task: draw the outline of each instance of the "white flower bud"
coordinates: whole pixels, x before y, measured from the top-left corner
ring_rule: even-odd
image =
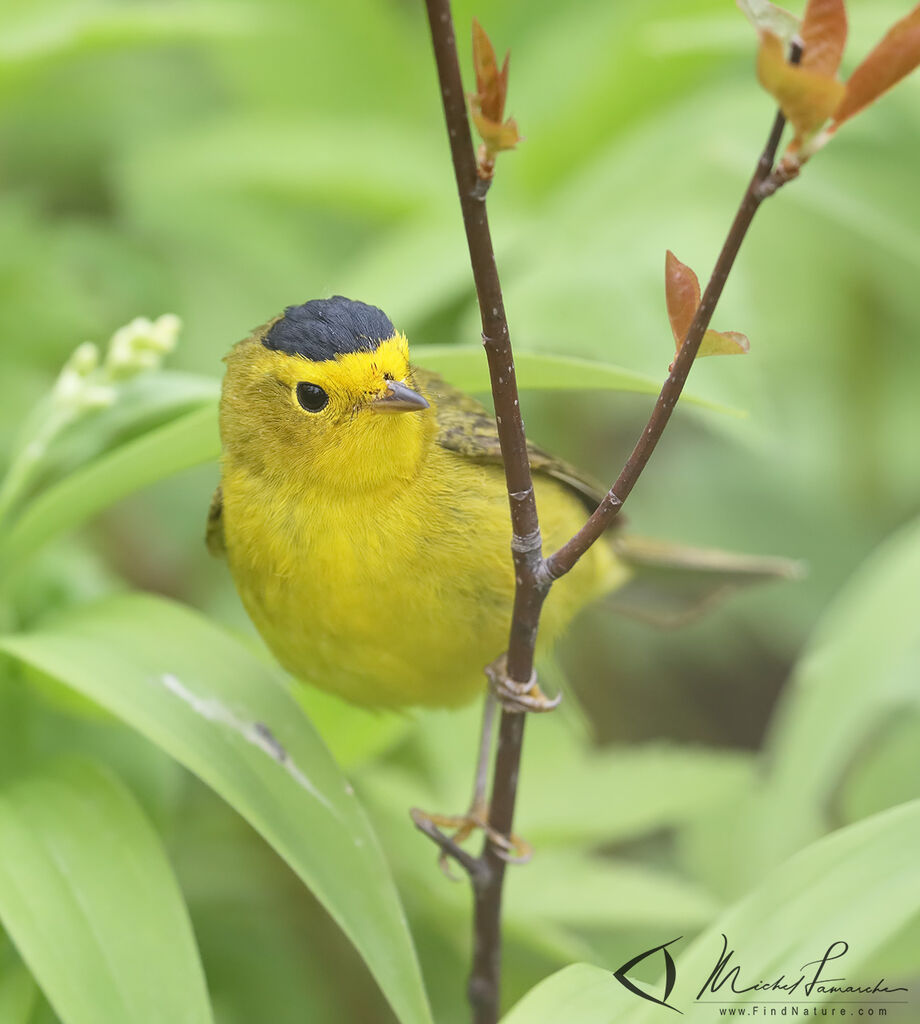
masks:
[[[157,368],[163,355],[175,347],[180,324],[179,318],[172,314],[165,314],[153,322],[146,318],[136,318],[113,334],[106,359],[106,368],[112,377],[129,376],[142,371]]]
[[[67,364],[60,373],[53,388],[52,394],[56,404],[63,406],[72,405],[79,393],[85,387],[85,378]]]
[[[174,314],[162,314],[154,323],[150,338],[151,347],[163,354],[170,352],[175,348],[181,326],[181,319]]]
[[[75,405],[78,412],[100,409],[110,406],[116,401],[117,393],[116,388],[100,385],[88,385],[78,394]]]
[[[94,343],[87,341],[78,346],[65,365],[65,369],[71,369],[84,378],[92,373],[99,365],[99,349]]]

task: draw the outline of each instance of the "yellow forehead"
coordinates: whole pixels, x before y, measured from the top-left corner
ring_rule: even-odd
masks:
[[[260,345],[259,361],[265,371],[292,387],[303,381],[319,385],[328,392],[355,393],[371,390],[378,391],[384,379],[402,380],[408,372],[409,362],[408,342],[404,334],[399,333],[382,342],[374,350],[346,353],[329,360],[313,361],[305,357],[267,349]]]

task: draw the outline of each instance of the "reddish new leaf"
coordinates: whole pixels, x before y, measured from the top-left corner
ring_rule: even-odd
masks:
[[[836,75],[840,65],[847,37],[847,17],[843,0],[809,0],[802,23],[801,32],[803,51],[800,67],[825,75],[832,76]]]
[[[669,249],[666,254],[666,304],[672,331],[678,350],[686,336],[701,299],[699,282],[696,273],[676,257]]]
[[[699,281],[694,271],[668,250],[666,254],[666,301],[669,319],[677,350],[679,350],[688,332],[701,300]],[[733,332],[719,332],[707,329],[696,356],[743,353],[749,350],[749,341],[744,335]]]
[[[470,97],[474,124],[484,144],[479,154],[479,172],[481,177],[490,178],[493,172],[495,154],[504,150],[513,149],[521,139],[514,119],[503,120],[507,90],[510,53],[506,55],[502,66],[499,70],[493,45],[479,22],[473,19],[473,57],[478,91]]]
[[[476,103],[482,116],[493,122],[502,122],[507,89],[508,63],[510,54],[506,56],[502,69],[498,68],[495,50],[487,34],[478,21],[473,18],[472,33],[473,58],[477,84]]]
[[[784,114],[795,130],[794,147],[822,126],[832,115],[842,100],[845,88],[833,75],[800,66],[793,66],[786,61],[782,41],[771,32],[764,30],[761,34],[761,44],[758,56],[757,72],[762,86],[777,100]]]
[[[846,85],[845,95],[834,114],[834,129],[873,102],[920,64],[920,4],[904,18],[893,26],[877,46],[855,70]]]

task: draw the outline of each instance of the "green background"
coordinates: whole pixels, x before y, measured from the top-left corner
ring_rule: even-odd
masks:
[[[695,625],[666,634],[595,608],[586,613],[557,655],[573,690],[561,725],[532,724],[520,831],[548,852],[512,879],[507,1002],[576,958],[613,968],[639,950],[706,925],[719,907],[756,883],[775,855],[733,852],[720,843],[732,803],[751,806],[750,781],[767,728],[797,712],[773,710],[830,602],[874,549],[918,514],[920,192],[920,77],[911,80],[859,117],[758,215],[713,323],[750,336],[749,356],[703,360],[691,373],[692,392],[749,411],[745,420],[698,409],[680,410],[629,504],[631,529],[655,537],[804,560],[808,578],[739,595]],[[177,312],[185,326],[170,366],[218,378],[228,346],[288,304],[338,293],[380,305],[415,344],[476,344],[478,321],[422,6],[409,0],[263,0],[259,3],[66,3],[6,0],[0,22],[0,447],[5,449],[76,343],[100,341],[133,316]],[[770,125],[774,107],[754,79],[755,34],[729,0],[578,0],[567,2],[455,4],[462,60],[469,69],[468,25],[477,14],[500,51],[512,47],[509,105],[526,141],[501,159],[489,203],[513,341],[520,350],[588,357],[662,378],[674,351],[664,306],[664,251],[670,247],[705,280]],[[88,752],[120,773],[155,823],[185,894],[218,1022],[392,1019],[355,952],[270,848],[202,785],[124,728],[102,720],[49,683],[26,688],[13,670],[0,684],[0,780],[13,780],[48,752]],[[468,927],[465,891],[443,882],[404,813],[411,803],[459,811],[471,773],[475,714],[373,718],[308,696],[314,720],[371,807],[403,891],[438,1022],[461,1021]],[[911,579],[898,591],[882,588],[847,631],[868,645],[843,660],[801,737],[772,742],[790,777],[763,798],[787,854],[825,830],[918,796],[918,650],[908,627],[897,671],[906,681],[865,732],[833,723],[839,683],[855,663],[859,699],[884,688],[876,643],[897,609],[917,605]],[[224,565],[210,561],[203,547],[204,518],[218,469],[208,464],[122,501],[40,555],[4,613],[12,629],[33,629],[52,611],[131,588],[175,597],[249,636]],[[645,421],[651,399],[631,393],[525,393],[528,434],[604,479],[614,477]],[[843,734],[850,744],[833,763],[834,812],[797,832],[777,803]],[[909,4],[853,0],[846,73]],[[619,857],[623,878],[574,860],[589,846]],[[916,942],[890,953],[901,976],[917,975]],[[683,778],[688,809],[654,807]],[[39,1001],[29,1023],[54,1019]],[[538,888],[549,905],[531,918]]]

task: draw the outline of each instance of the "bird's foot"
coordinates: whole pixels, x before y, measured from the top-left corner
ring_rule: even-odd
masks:
[[[562,700],[561,693],[551,698],[544,694],[539,685],[535,669],[526,683],[519,683],[511,679],[507,672],[506,655],[503,654],[484,669],[489,680],[490,689],[503,709],[513,713],[544,713],[554,710]]]
[[[450,870],[450,858],[457,859],[467,867],[465,859],[457,856],[457,850],[469,857],[462,849],[462,844],[478,830],[485,835],[499,857],[511,864],[526,864],[532,857],[532,848],[526,841],[515,835],[503,836],[488,824],[488,810],[486,805],[473,805],[465,814],[457,815],[432,814],[413,807],[410,813],[414,824],[442,846],[438,862],[443,873],[453,880],[458,880]],[[453,835],[446,835],[443,830],[451,831]]]

